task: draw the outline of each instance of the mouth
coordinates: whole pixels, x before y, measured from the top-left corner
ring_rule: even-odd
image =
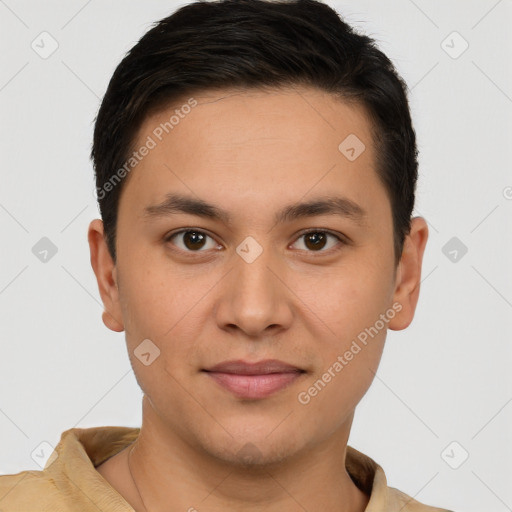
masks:
[[[234,361],[226,361],[218,364],[210,368],[202,370],[220,386],[239,398],[248,399],[261,399],[269,396],[287,387],[305,374],[305,370],[299,368],[279,360],[266,360],[254,363],[251,363],[240,360]]]

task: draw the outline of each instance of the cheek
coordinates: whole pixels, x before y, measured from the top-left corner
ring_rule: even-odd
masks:
[[[322,417],[325,424],[331,428],[338,428],[348,417],[370,387],[378,368],[382,354],[386,337],[386,323],[379,318],[380,313],[373,317],[365,309],[363,315],[348,316],[348,308],[345,317],[345,327],[337,337],[326,337],[323,346],[319,350],[322,354],[322,365],[318,372],[312,375],[297,397],[299,403],[307,407],[311,416]]]
[[[148,259],[139,263],[135,258],[130,261],[130,266],[124,266],[121,275],[123,286],[120,295],[125,326],[127,347],[132,354],[145,338],[151,340],[160,350],[159,363],[175,372],[177,366],[183,366],[183,362],[190,360],[190,353],[195,350],[195,345],[200,338],[199,334],[205,315],[204,308],[208,305],[204,295],[216,284],[212,273],[196,273],[192,276],[188,271],[157,262],[149,263]]]
[[[343,421],[346,415],[359,401],[369,388],[380,361],[386,337],[388,321],[392,319],[393,310],[389,315],[390,280],[388,275],[374,263],[365,262],[362,258],[357,264],[349,265],[325,279],[322,293],[304,287],[302,291],[305,304],[311,308],[320,321],[322,333],[317,338],[318,355],[321,362],[319,370],[307,384],[313,388],[306,389],[305,401],[310,399],[314,408],[320,406],[323,415],[327,409],[333,422]]]
[[[295,291],[300,298],[303,305],[304,311],[310,311],[309,315],[322,325],[326,333],[326,340],[333,349],[340,350],[352,339],[356,337],[364,328],[371,326],[388,307],[391,288],[390,281],[385,273],[378,268],[372,269],[371,265],[365,263],[357,265],[348,264],[326,275],[322,275],[319,279],[297,280]]]
[[[138,329],[141,334],[159,337],[165,333],[186,314],[187,309],[190,309],[189,302],[193,301],[197,292],[197,287],[190,286],[186,275],[162,261],[162,258],[155,258],[145,257],[144,253],[138,254],[132,252],[129,262],[120,263],[120,274],[123,285],[122,291],[124,308],[126,315]]]

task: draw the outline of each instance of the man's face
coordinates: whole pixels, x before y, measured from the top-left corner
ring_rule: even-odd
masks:
[[[131,173],[120,198],[117,228],[117,262],[113,272],[119,293],[109,312],[126,331],[127,346],[136,377],[151,406],[145,411],[160,428],[211,455],[231,462],[243,460],[247,443],[267,463],[310,450],[334,438],[347,440],[354,409],[369,387],[380,360],[387,329],[399,324],[397,280],[394,263],[392,214],[388,196],[375,171],[377,157],[373,147],[369,123],[361,107],[351,106],[313,88],[288,89],[272,92],[238,91],[208,92],[194,97],[198,104],[168,132],[157,130],[180,108],[181,103],[144,120],[134,147],[139,148],[152,139],[156,144]],[[207,369],[227,360],[259,361],[275,358],[300,369],[302,373],[277,377],[288,384],[265,395],[251,394],[257,378],[227,378],[236,388],[226,389]],[[343,199],[360,208],[360,216],[346,208],[327,213],[317,210],[303,216],[291,215],[276,220],[276,216],[291,204]],[[179,208],[151,209],[165,202],[169,193],[208,203],[226,214],[227,219],[182,212]]]

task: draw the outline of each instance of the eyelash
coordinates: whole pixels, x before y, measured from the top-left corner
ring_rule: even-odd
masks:
[[[326,250],[317,250],[319,251],[306,250],[304,251],[313,254],[317,253],[320,254],[329,254],[341,250],[344,245],[348,245],[348,241],[339,235],[329,230],[321,229],[310,229],[299,234],[293,243],[294,243],[302,237],[311,234],[316,234],[320,233],[329,235],[337,239],[339,243],[337,246]],[[201,234],[213,239],[213,237],[201,229],[191,228],[187,228],[172,233],[164,237],[164,242],[170,242],[172,238],[180,234],[183,234],[189,232],[193,232]],[[194,254],[195,253],[207,252],[207,250],[201,250],[195,251],[189,250],[185,250],[178,248],[177,250],[182,252]]]

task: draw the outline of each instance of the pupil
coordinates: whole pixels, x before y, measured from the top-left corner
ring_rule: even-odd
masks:
[[[186,232],[184,237],[185,245],[190,249],[196,249],[201,248],[204,244],[204,235],[200,233],[192,231],[188,231],[190,232]]]
[[[306,245],[310,248],[322,248],[325,244],[325,238],[326,238],[325,234],[321,233],[310,233],[306,238]],[[313,243],[312,244],[311,247],[309,246],[309,242]]]

